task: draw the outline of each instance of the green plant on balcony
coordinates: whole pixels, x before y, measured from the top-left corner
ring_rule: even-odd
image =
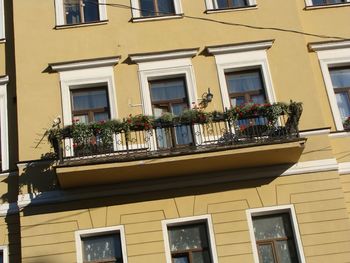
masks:
[[[350,116],[343,122],[343,126],[345,130],[350,130]]]
[[[152,129],[153,125],[154,119],[152,116],[142,115],[144,114],[139,114],[134,116],[130,114],[128,118],[124,119],[125,127],[125,131],[133,131],[148,130]]]
[[[194,109],[189,109],[182,112],[182,114],[178,117],[179,123],[180,124],[201,124],[208,123],[210,120],[210,116],[212,116],[208,113],[199,108],[192,108]]]
[[[162,115],[154,119],[153,123],[153,127],[163,128],[165,127],[169,127],[173,125],[176,118],[173,114],[168,112],[163,112]]]

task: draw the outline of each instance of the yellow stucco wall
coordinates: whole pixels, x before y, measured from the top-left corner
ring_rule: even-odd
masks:
[[[76,256],[74,232],[79,230],[120,225],[125,227],[127,253],[129,263],[150,262],[165,262],[165,254],[161,220],[210,214],[212,218],[219,263],[238,262],[253,262],[252,249],[246,214],[246,209],[289,204],[294,204],[305,256],[308,263],[332,262],[347,262],[350,257],[349,249],[350,241],[350,225],[338,174],[334,172],[325,172],[282,177],[274,179],[263,179],[237,182],[163,192],[138,194],[131,196],[119,196],[85,201],[84,204],[76,202],[38,207],[26,207],[21,214],[22,252],[24,262],[44,262],[49,263],[68,262],[75,262]]]

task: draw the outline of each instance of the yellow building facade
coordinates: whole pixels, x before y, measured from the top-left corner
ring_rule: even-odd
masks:
[[[2,25],[0,29],[0,65],[1,183],[2,203],[0,207],[0,252],[3,262],[43,263],[82,262],[164,263],[305,262],[350,262],[350,93],[350,31],[347,23],[350,13],[350,0],[287,0],[280,4],[267,0],[152,0],[11,0],[0,1]]]

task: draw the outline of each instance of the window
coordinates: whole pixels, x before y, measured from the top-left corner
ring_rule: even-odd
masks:
[[[170,220],[165,220],[162,222],[163,226],[163,232],[165,235],[165,244],[167,255],[167,263],[217,263],[217,259],[214,241],[212,237],[213,233],[211,224],[211,220],[209,216],[200,216],[196,217]]]
[[[107,19],[106,10],[106,0],[55,0],[56,16],[56,26],[68,25],[72,25],[86,23],[91,23],[100,21],[104,21]]]
[[[173,0],[139,0],[141,12],[141,16],[144,17],[155,16],[174,15],[175,13],[175,9]]]
[[[328,6],[337,5],[341,4],[350,3],[350,0],[305,0],[306,4],[307,7],[311,7],[313,6],[317,7]]]
[[[332,68],[329,70],[332,83],[337,103],[342,121],[344,122],[349,116],[350,118],[350,67],[342,67],[338,68]]]
[[[154,117],[160,117],[164,113],[171,113],[176,116],[181,114],[185,110],[189,108],[186,87],[186,82],[185,78],[181,77],[180,78],[166,79],[154,80],[149,82],[153,113]],[[172,128],[169,130],[157,130],[157,139],[158,147],[163,148],[167,148],[172,147],[176,145],[182,145],[189,144],[193,142],[193,137],[192,128],[189,126],[178,126],[180,127]]]
[[[300,263],[304,263],[305,261],[302,249],[300,237],[294,209],[293,205],[285,205],[276,207],[262,208],[247,210],[248,223],[252,242],[254,257],[256,263],[283,263],[287,262]]]
[[[75,118],[84,123],[118,118],[115,91],[114,69],[113,66],[118,63],[119,58],[117,57],[99,59],[50,64],[52,71],[59,72],[62,101],[63,123],[64,126],[71,125]],[[73,145],[73,140],[65,140],[65,156],[74,156]]]
[[[267,101],[271,103],[276,101],[268,63],[266,50],[272,46],[273,41],[265,41],[263,42],[255,42],[239,45],[241,44],[223,46],[209,47],[207,49],[209,54],[214,54],[218,72],[221,94],[224,108],[230,108],[251,101],[258,103],[263,103]]]
[[[87,263],[91,262],[96,263],[127,263],[125,243],[124,236],[124,231],[123,227],[119,226],[120,227],[111,227],[95,229],[87,230],[77,231],[75,236],[76,240],[77,256],[77,263]]]
[[[344,123],[345,118],[350,116],[350,97],[349,93],[350,87],[350,41],[335,41],[333,42],[309,44],[310,49],[316,52],[319,60],[322,73],[326,89],[334,120],[335,126],[337,130],[344,130],[343,121]]]
[[[178,15],[182,14],[181,0],[131,0],[131,3],[133,8],[132,12],[133,14],[133,18],[145,18],[160,17],[164,17]]]
[[[316,6],[317,5],[325,5],[338,4],[345,3],[348,1],[346,0],[312,0],[312,4]]]
[[[104,121],[110,119],[110,113],[108,99],[108,94],[107,87],[99,87],[95,88],[91,88],[73,89],[71,90],[72,110],[72,118],[75,120],[79,120],[80,123],[84,123]]]
[[[256,0],[206,0],[206,2],[207,10],[211,10],[230,9],[244,8],[246,7],[255,6],[256,4]]]
[[[0,0],[0,40],[5,38],[5,26],[4,9],[4,4],[3,0]]]
[[[8,247],[6,246],[0,246],[0,263],[9,263],[8,251]]]
[[[253,225],[257,248],[258,248],[259,260],[262,263],[268,263],[291,262],[295,263],[299,262],[297,255],[290,219],[289,213],[282,213],[280,214],[261,216],[253,216]]]
[[[233,72],[226,72],[226,80],[230,99],[230,103],[232,107],[238,106],[250,102],[261,104],[266,102],[265,90],[262,79],[261,71],[259,69],[255,70],[249,70]]]
[[[9,169],[9,162],[8,141],[8,125],[7,104],[7,84],[9,80],[7,76],[2,76],[4,77],[0,77],[0,148],[0,154],[1,158],[0,160],[1,164],[0,169],[1,171],[5,171]]]
[[[64,0],[64,7],[66,22],[66,24],[75,24],[93,22],[99,21],[99,5],[98,0]]]

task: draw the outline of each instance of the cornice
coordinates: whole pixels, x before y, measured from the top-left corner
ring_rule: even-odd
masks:
[[[88,68],[92,68],[108,66],[112,66],[116,65],[119,61],[121,57],[108,57],[106,58],[98,58],[94,59],[82,60],[73,61],[56,63],[49,64],[50,69],[55,72],[84,69]]]
[[[235,44],[224,45],[216,46],[210,46],[206,47],[207,52],[212,55],[216,55],[223,54],[232,53],[243,52],[261,50],[266,50],[270,48],[273,44],[275,40],[267,40],[265,41],[251,42]]]
[[[344,41],[330,41],[326,42],[310,43],[308,45],[310,51],[315,51],[315,52],[327,50],[338,49],[346,48],[350,48],[350,40],[346,40]]]
[[[197,53],[199,49],[200,48],[195,48],[191,49],[175,50],[171,51],[155,52],[150,53],[130,54],[129,56],[131,61],[138,64],[139,63],[157,61],[175,59],[186,58],[190,58],[194,57]]]

